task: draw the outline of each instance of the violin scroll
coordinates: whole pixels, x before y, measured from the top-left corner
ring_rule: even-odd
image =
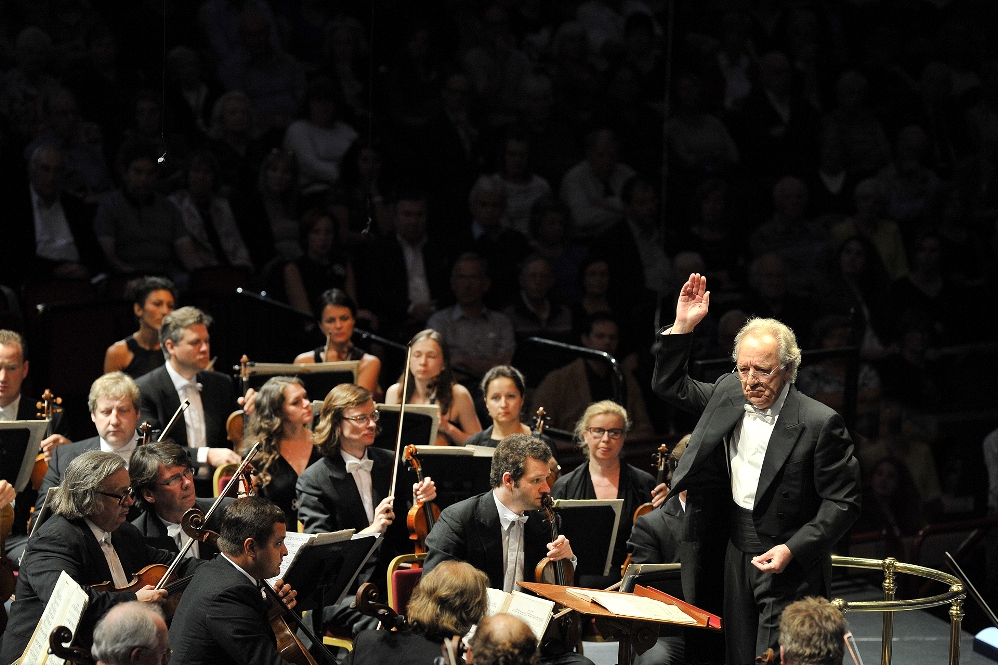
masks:
[[[68,646],[72,641],[74,637],[73,633],[68,627],[60,625],[55,628],[51,633],[49,637],[49,653],[70,663],[76,665],[95,665],[96,661],[88,651],[79,647]]]

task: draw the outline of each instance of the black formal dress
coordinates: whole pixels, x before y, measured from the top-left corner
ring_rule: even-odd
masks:
[[[121,370],[135,380],[165,364],[165,358],[161,349],[156,349],[148,350],[140,346],[133,334],[128,337],[124,340],[129,351],[133,353],[133,358],[129,365]]]
[[[180,601],[170,627],[169,642],[173,651],[171,661],[188,665],[280,665],[284,663],[277,649],[274,635],[267,617],[269,603],[261,596],[261,589],[231,562],[220,556],[199,568]]]
[[[270,474],[270,480],[258,488],[258,495],[266,498],[278,505],[285,513],[287,530],[291,532],[298,532],[298,502],[296,486],[299,477],[295,470],[282,456],[277,456],[266,471]],[[307,466],[311,466],[324,457],[317,451],[313,449]]]
[[[842,418],[830,408],[802,394],[791,384],[766,449],[750,519],[731,529],[740,512],[734,508],[725,442],[735,427],[746,417],[744,396],[737,375],[725,374],[712,384],[691,380],[687,370],[692,335],[661,335],[652,387],[665,401],[700,417],[674,476],[670,496],[688,490],[682,540],[695,545],[683,551],[683,586],[687,601],[716,613],[716,598],[701,598],[702,585],[723,576],[725,631],[729,664],[753,663],[755,655],[777,645],[779,616],[786,605],[806,595],[829,595],[831,575],[831,549],[859,516],[861,495],[859,465]],[[761,553],[785,543],[794,557],[780,574],[758,572],[749,562],[751,555]],[[730,535],[743,542],[746,529],[758,540],[754,547],[731,545]],[[719,547],[727,547],[724,562],[717,555]]]
[[[96,623],[110,607],[118,603],[137,599],[134,593],[93,591],[89,586],[112,580],[111,571],[98,541],[84,519],[68,520],[60,515],[52,515],[29,540],[19,572],[10,618],[0,649],[0,661],[10,663],[19,657],[27,644],[62,572],[66,572],[83,587],[90,600],[76,633],[75,644],[88,648],[92,640],[92,633]],[[149,546],[140,532],[131,523],[124,523],[112,533],[111,540],[125,574],[129,578],[149,563],[170,564],[175,554]],[[192,573],[201,561],[189,558],[179,566],[178,573],[182,576]]]

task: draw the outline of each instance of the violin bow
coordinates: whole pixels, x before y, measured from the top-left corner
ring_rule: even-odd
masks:
[[[390,496],[395,496],[401,449],[402,431],[405,407],[408,391],[408,383],[412,346],[408,345],[405,365],[402,380],[402,392],[399,413],[399,421],[397,429],[395,452],[395,459],[390,490]]]
[[[190,400],[185,400],[178,408],[162,432],[157,440],[157,443],[162,442],[172,429],[180,416],[190,405]]]

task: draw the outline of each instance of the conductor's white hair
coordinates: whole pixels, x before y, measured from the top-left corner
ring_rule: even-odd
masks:
[[[745,337],[769,335],[777,339],[780,365],[788,371],[790,383],[794,383],[801,363],[801,352],[794,333],[792,329],[776,319],[766,318],[753,318],[748,321],[736,335],[733,348],[732,359],[737,363],[740,346]]]

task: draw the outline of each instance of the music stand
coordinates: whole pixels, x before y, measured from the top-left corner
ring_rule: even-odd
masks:
[[[407,404],[405,407],[401,446],[412,444],[419,446],[432,445],[436,440],[440,417],[440,406],[435,404],[419,405]],[[396,444],[399,419],[400,405],[396,404],[377,404],[377,409],[380,413],[379,430],[373,446],[394,451]]]
[[[609,576],[623,503],[623,499],[588,500],[560,499],[555,501],[554,507],[560,518],[559,533],[564,535],[572,544],[572,549],[578,559],[575,572],[577,578],[584,575],[601,576]]]
[[[49,424],[48,420],[0,421],[0,478],[12,484],[17,492],[21,492],[27,487],[40,447],[41,441]]]
[[[432,478],[437,488],[437,498],[433,501],[441,509],[465,499],[491,490],[490,475],[494,448],[483,446],[429,446],[417,446],[417,453],[422,464],[424,475]]]
[[[241,393],[245,394],[246,390],[253,388],[258,391],[267,380],[275,376],[288,376],[297,377],[302,383],[309,395],[324,398],[333,387],[345,383],[357,383],[360,361],[346,361],[304,364],[280,363],[261,363],[248,361],[240,363],[240,373]]]

